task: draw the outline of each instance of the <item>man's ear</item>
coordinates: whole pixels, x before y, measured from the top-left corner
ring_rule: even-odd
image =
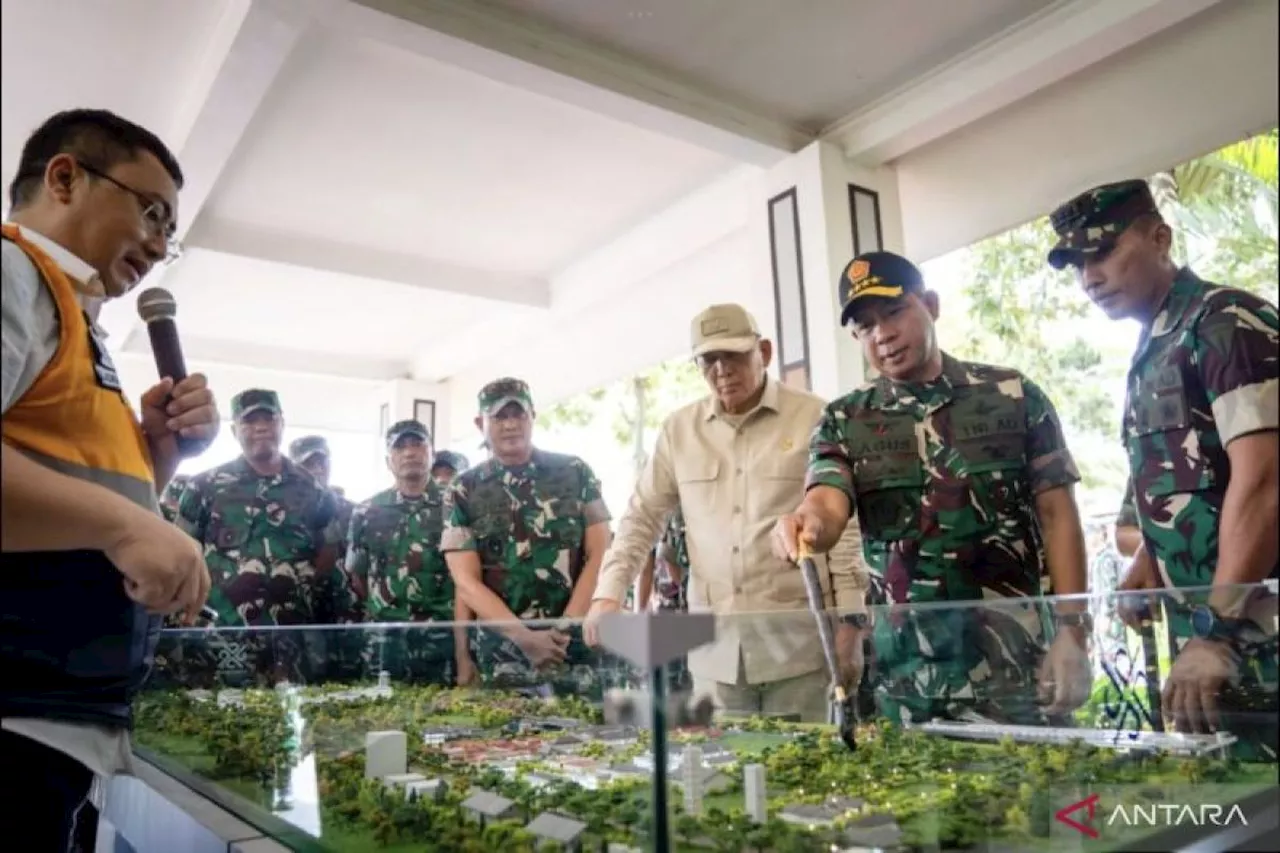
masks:
[[[1152,234],[1152,238],[1156,245],[1163,253],[1167,254],[1171,252],[1173,240],[1172,229],[1167,223],[1161,221],[1155,228]]]
[[[940,298],[938,293],[929,289],[920,296],[921,300],[932,319],[937,320],[940,313]]]
[[[44,184],[46,189],[54,199],[64,204],[69,203],[77,176],[75,157],[65,152],[57,155],[49,161],[45,168],[44,177]]]
[[[768,339],[762,338],[759,343],[759,350],[761,357],[763,367],[767,370],[771,363],[773,354],[772,342]]]
[[[240,439],[239,423],[233,420],[229,425],[233,436],[238,442]]]
[[[484,433],[484,417],[481,415],[477,415],[474,419],[474,423],[476,427],[483,435]]]

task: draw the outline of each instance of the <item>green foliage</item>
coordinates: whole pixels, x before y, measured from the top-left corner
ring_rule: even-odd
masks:
[[[553,428],[564,426],[581,428],[588,427],[608,428],[619,446],[633,454],[638,469],[643,463],[643,451],[646,437],[659,427],[666,417],[680,407],[697,399],[706,393],[705,381],[689,358],[677,358],[662,363],[603,387],[590,390],[557,404],[544,413],[539,413],[539,423]]]
[[[1151,786],[1211,783],[1239,779],[1243,765],[1233,760],[1137,755],[1124,758],[1079,744],[1064,746],[1025,745],[1008,740],[996,745],[950,741],[878,723],[861,728],[857,756],[851,756],[828,727],[782,723],[776,745],[762,751],[731,744],[741,757],[766,764],[773,815],[762,825],[752,824],[741,811],[741,783],[732,786],[736,802],[707,802],[704,815],[684,814],[678,793],[672,795],[672,831],[682,850],[782,852],[828,849],[839,839],[840,827],[870,814],[892,814],[911,847],[957,849],[998,839],[1032,850],[1046,837],[1054,808],[1047,795],[1051,787],[1135,783]],[[363,734],[389,726],[412,732],[431,726],[432,721],[474,716],[481,703],[519,717],[566,716],[579,709],[574,700],[551,702],[498,692],[399,687],[392,697],[369,701],[335,701],[303,705],[309,728],[346,732],[346,749],[316,749],[315,758],[324,840],[351,839],[333,846],[338,850],[505,851],[531,853],[538,847],[524,827],[534,816],[549,810],[587,823],[586,850],[611,842],[642,844],[652,826],[648,781],[613,782],[590,791],[564,779],[536,788],[520,777],[538,762],[523,763],[514,776],[455,757],[410,738],[409,770],[448,781],[440,797],[407,797],[379,781],[364,779]],[[223,767],[214,777],[269,789],[278,784],[279,756],[291,754],[291,732],[285,722],[286,704],[274,690],[249,690],[241,709],[219,709],[214,702],[149,692],[138,701],[138,738],[145,743],[160,735],[187,737],[211,747],[222,738],[228,717],[238,720],[243,740],[261,752],[243,751],[239,768]],[[832,794],[863,799],[864,809],[837,821],[837,828],[808,829],[780,820],[775,812],[786,804],[823,802]],[[460,807],[476,787],[491,790],[514,801],[515,815],[482,826]],[[763,720],[751,719],[750,728],[775,728]],[[327,688],[308,688],[309,696],[322,695]],[[724,743],[742,734],[727,732]]]
[[[939,328],[943,343],[958,357],[1017,367],[1042,387],[1056,406],[1071,441],[1105,449],[1103,453],[1076,452],[1085,488],[1113,490],[1117,505],[1126,474],[1118,436],[1123,382],[1130,354],[1113,343],[1070,274],[1053,272],[1044,261],[1055,237],[1045,217],[980,242],[964,250],[961,260],[965,282],[960,306],[944,305]],[[1275,302],[1280,271],[1277,249],[1277,131],[1273,131],[1234,144],[1154,177],[1151,182],[1159,204],[1175,227],[1175,257],[1209,280],[1245,289]]]

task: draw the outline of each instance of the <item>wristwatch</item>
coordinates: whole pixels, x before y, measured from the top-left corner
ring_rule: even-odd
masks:
[[[1205,604],[1193,606],[1190,613],[1191,628],[1196,638],[1210,640],[1234,641],[1241,631],[1248,623],[1247,619],[1220,616],[1211,606]]]
[[[863,629],[867,627],[869,623],[869,618],[867,613],[857,613],[842,617],[841,621],[846,624],[858,629]]]
[[[1055,624],[1060,627],[1082,627],[1086,632],[1091,632],[1093,627],[1093,623],[1091,615],[1088,611],[1074,611],[1055,614]]]

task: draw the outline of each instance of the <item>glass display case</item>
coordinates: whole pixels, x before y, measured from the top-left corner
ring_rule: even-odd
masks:
[[[1277,597],[1271,587],[873,607],[866,618],[796,613],[611,615],[599,625],[602,647],[583,644],[581,625],[372,625],[164,632],[152,678],[136,702],[135,755],[292,851],[524,851],[543,850],[838,851],[838,850],[1175,850],[1188,838],[1253,837],[1276,819]],[[734,655],[794,664],[810,652],[821,672],[839,675],[839,690],[827,678],[794,679],[820,692],[821,715],[716,711],[695,678],[709,663]],[[565,660],[536,671],[518,652],[533,631],[557,630]],[[466,641],[476,665],[459,687],[456,643]],[[1214,619],[1204,605],[1242,615],[1243,622]]]

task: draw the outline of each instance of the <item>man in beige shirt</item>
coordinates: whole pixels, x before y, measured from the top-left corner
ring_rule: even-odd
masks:
[[[772,555],[770,535],[774,522],[803,497],[807,442],[825,404],[813,394],[788,387],[766,374],[773,350],[746,309],[733,304],[712,306],[692,320],[692,352],[712,394],[672,414],[663,425],[654,452],[639,481],[602,566],[586,628],[587,642],[596,643],[599,616],[619,610],[628,588],[642,568],[668,513],[679,505],[684,512],[690,566],[688,610],[718,613],[716,641],[688,655],[695,692],[709,694],[720,709],[737,714],[799,714],[806,722],[826,719],[830,681],[799,568]],[[850,525],[837,548],[819,563],[824,595],[843,615],[865,613],[866,576],[860,563],[856,525]],[[836,634],[845,683],[851,687],[859,675],[861,636],[857,628],[842,621]]]

